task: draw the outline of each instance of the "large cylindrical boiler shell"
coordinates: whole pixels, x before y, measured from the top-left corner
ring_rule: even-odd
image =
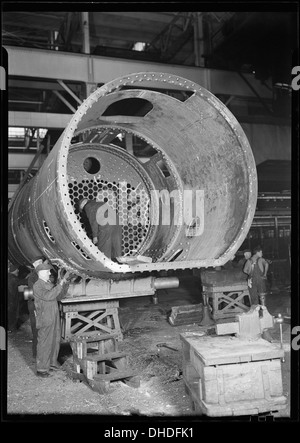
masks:
[[[115,80],[98,89],[86,99],[78,109],[35,177],[25,185],[9,211],[9,255],[12,261],[21,264],[28,264],[39,251],[54,263],[85,277],[100,278],[105,274],[128,274],[147,271],[194,268],[223,265],[234,254],[243,242],[251,225],[256,208],[257,190],[256,168],[250,145],[240,125],[228,109],[210,92],[186,79],[163,73],[149,72],[129,75]],[[143,228],[127,228],[124,254],[129,256],[137,254],[150,258],[150,262],[137,261],[125,264],[114,262],[104,255],[93,243],[75,210],[75,203],[78,195],[92,198],[91,189],[97,189],[96,196],[109,186],[122,196],[122,188],[124,181],[132,193],[143,192],[144,202],[142,209],[147,220]],[[136,137],[149,147],[152,154],[147,161],[140,161],[138,155],[117,145],[112,138],[118,133],[125,137]],[[155,218],[163,204],[163,191],[176,196],[176,203],[171,203],[181,222],[176,223],[172,212],[170,225],[164,225]],[[134,115],[120,115],[106,111],[127,101],[145,103],[147,112],[138,112]],[[193,213],[186,220],[185,199],[189,192],[199,197],[201,215]],[[90,156],[100,164],[99,171],[90,173],[84,170],[83,163]],[[162,92],[161,87],[183,91],[184,100],[176,98]]]

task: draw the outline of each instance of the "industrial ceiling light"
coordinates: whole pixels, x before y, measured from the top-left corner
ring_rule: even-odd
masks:
[[[144,51],[146,47],[146,43],[144,42],[138,42],[134,43],[134,44],[132,49],[136,51]]]

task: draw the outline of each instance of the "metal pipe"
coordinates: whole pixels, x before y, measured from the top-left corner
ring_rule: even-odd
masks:
[[[75,113],[76,111],[76,110],[58,91],[55,90],[53,91],[56,96],[57,94],[57,96],[71,111]]]
[[[156,290],[161,289],[165,289],[178,288],[179,286],[179,279],[176,277],[162,277],[160,278],[155,278],[154,283],[154,287]]]
[[[124,298],[140,296],[153,295],[155,290],[177,288],[179,287],[179,279],[176,277],[162,277],[164,278],[146,277],[148,278],[134,279],[130,279],[122,281],[112,281],[104,279],[102,280],[91,280],[87,283],[83,278],[80,283],[70,284],[68,290],[67,297],[75,298],[82,297],[92,297],[95,299],[101,299]]]
[[[45,102],[41,101],[25,100],[17,100],[9,99],[8,102],[10,103],[14,103],[31,104],[42,104]]]
[[[62,80],[57,80],[57,81],[71,96],[80,104],[82,104],[82,100],[65,84]]]

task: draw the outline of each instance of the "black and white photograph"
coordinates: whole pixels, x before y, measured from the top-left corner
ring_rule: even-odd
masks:
[[[299,422],[297,361],[300,344],[298,272],[299,132],[299,6],[298,2],[240,3],[127,3],[1,2],[1,346],[1,421],[98,421],[100,438],[201,438],[201,422]]]

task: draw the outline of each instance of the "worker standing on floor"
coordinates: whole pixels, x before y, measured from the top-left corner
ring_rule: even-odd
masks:
[[[28,309],[29,315],[32,334],[32,350],[33,358],[35,359],[37,355],[37,340],[38,334],[36,326],[36,321],[35,310],[34,299],[33,295],[28,297]],[[28,281],[27,285],[29,290],[33,290],[33,285],[38,279],[38,273],[36,272],[36,268],[45,261],[45,257],[40,255],[34,258],[32,262],[34,269],[30,273],[28,277]]]
[[[243,255],[244,257],[239,260],[237,266],[242,269],[244,268],[246,262],[251,258],[252,254],[250,249],[247,249],[243,251]]]
[[[36,366],[37,372],[37,376],[46,377],[50,375],[48,370],[58,370],[60,366],[57,359],[59,351],[61,334],[60,329],[60,318],[57,300],[63,298],[66,292],[68,285],[68,280],[71,276],[67,271],[56,286],[49,280],[52,267],[49,263],[45,262],[37,266],[36,271],[38,274],[38,280],[33,284],[33,289],[36,317],[36,327],[38,331],[37,352]]]
[[[80,212],[84,211],[89,221],[92,232],[93,242],[105,256],[115,261],[117,257],[120,257],[122,253],[122,226],[119,224],[117,215],[115,214],[114,220],[107,220],[107,224],[99,224],[97,217],[97,212],[105,203],[83,198],[78,203],[78,207]]]
[[[248,275],[248,286],[252,304],[264,304],[265,299],[267,290],[266,287],[267,278],[267,274],[269,266],[268,262],[263,258],[263,254],[261,246],[257,246],[254,250],[251,258],[246,261],[243,271]]]

